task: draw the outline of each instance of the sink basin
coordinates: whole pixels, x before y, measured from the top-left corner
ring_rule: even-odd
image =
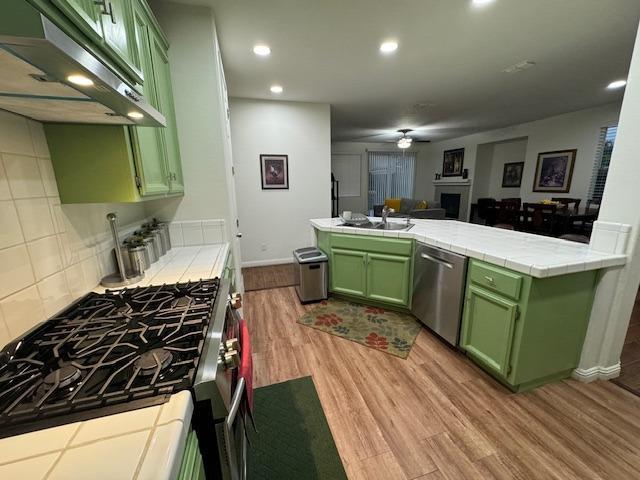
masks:
[[[340,226],[355,228],[372,229],[380,230],[399,231],[405,231],[410,229],[414,226],[412,224],[389,222],[385,224],[382,222],[371,222],[358,226],[353,226],[344,224]]]
[[[373,228],[381,230],[402,231],[411,229],[413,226],[413,224],[399,223],[389,222],[385,224],[381,222],[373,223],[371,228]]]

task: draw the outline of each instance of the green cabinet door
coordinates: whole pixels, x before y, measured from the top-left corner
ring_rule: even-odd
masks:
[[[139,58],[136,50],[135,31],[133,16],[133,3],[129,0],[105,0],[104,7],[100,6],[103,11],[101,15],[103,36],[106,46],[127,63],[140,71]]]
[[[161,113],[165,116],[167,124],[166,128],[162,132],[162,136],[165,148],[167,169],[170,182],[170,189],[171,193],[180,193],[184,191],[184,186],[181,165],[178,137],[177,125],[174,105],[169,62],[167,54],[167,47],[158,36],[152,33],[150,38],[151,42],[151,54],[153,62],[154,72],[158,102],[158,107]]]
[[[505,298],[470,284],[467,290],[467,294],[460,345],[469,354],[488,368],[504,378],[510,374],[510,360],[518,308],[517,304]]]
[[[331,288],[332,292],[361,297],[366,297],[366,260],[367,254],[364,252],[331,248],[331,266],[330,270],[331,282]]]
[[[136,168],[138,172],[140,195],[145,196],[151,196],[169,193],[169,174],[166,167],[166,156],[162,137],[164,129],[151,127],[131,127],[136,163]],[[140,60],[140,66],[145,79],[142,93],[151,105],[158,109],[157,92],[151,53],[151,36],[146,13],[137,1],[133,13],[136,45]]]
[[[378,301],[405,306],[409,305],[409,291],[410,293],[409,281],[411,269],[411,258],[392,255],[369,253],[367,255],[367,298]]]
[[[96,39],[102,38],[101,7],[95,0],[53,0],[53,3],[81,29],[86,34],[91,38]]]

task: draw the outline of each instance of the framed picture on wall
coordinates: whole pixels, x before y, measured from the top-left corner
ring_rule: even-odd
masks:
[[[572,178],[573,170],[577,153],[576,149],[538,153],[536,172],[534,179],[533,192],[565,193],[569,192]]]
[[[272,154],[261,154],[260,157],[261,179],[263,190],[279,189],[289,189],[288,166],[288,155]]]
[[[519,188],[521,185],[523,170],[524,166],[524,162],[514,162],[510,163],[505,163],[503,169],[502,188]]]
[[[448,150],[444,151],[443,160],[442,176],[445,177],[461,176],[463,171],[463,167],[464,155],[465,149],[463,148],[458,149]]]

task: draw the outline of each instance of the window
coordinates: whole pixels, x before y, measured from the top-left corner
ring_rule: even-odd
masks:
[[[594,165],[589,193],[589,199],[601,200],[604,192],[608,170],[617,132],[617,126],[611,126],[602,128]]]
[[[401,197],[412,198],[413,194],[415,167],[416,154],[408,152],[368,152],[369,176],[369,202],[368,206],[369,210],[373,210],[374,206],[383,204],[385,198],[397,198]]]

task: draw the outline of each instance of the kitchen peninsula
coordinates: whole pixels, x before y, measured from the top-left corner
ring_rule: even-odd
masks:
[[[418,244],[426,245],[469,258],[464,287],[459,347],[480,366],[514,391],[523,391],[570,375],[578,363],[587,328],[599,270],[624,265],[626,255],[605,253],[595,250],[592,246],[551,238],[453,221],[431,220],[412,220],[410,229],[391,230],[348,227],[339,219],[315,219],[310,221],[315,233],[317,244],[329,257],[329,289],[332,293],[366,303],[407,310],[411,308],[414,292],[414,253]],[[629,232],[627,225],[599,225],[617,235],[617,241],[623,245]],[[443,288],[442,283],[433,288]]]

